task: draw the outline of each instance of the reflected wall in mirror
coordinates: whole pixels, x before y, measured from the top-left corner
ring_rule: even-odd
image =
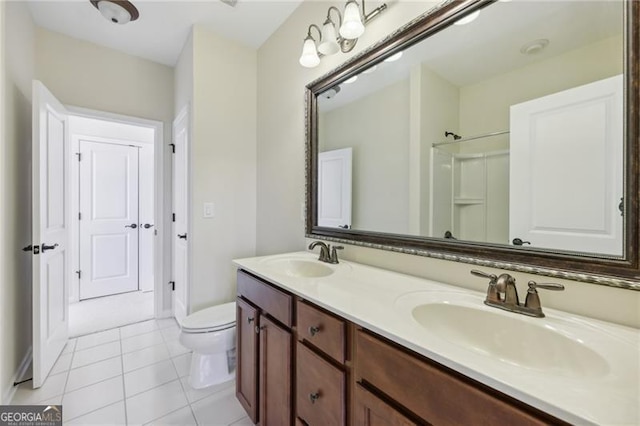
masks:
[[[637,79],[637,65],[628,63],[637,43],[637,6],[620,0],[588,1],[543,1],[515,0],[507,2],[452,2],[419,19],[352,62],[308,86],[311,117],[308,130],[310,150],[308,234],[394,246],[485,255],[520,261],[525,256],[506,257],[501,254],[531,252],[531,259],[609,258],[621,261],[620,267],[637,267],[637,207],[637,195],[627,191],[637,187],[637,146],[637,126],[637,95],[624,89]],[[336,154],[349,151],[350,161],[335,162]],[[460,26],[462,17],[480,11],[472,21]],[[568,261],[572,268],[582,269],[582,260]]]

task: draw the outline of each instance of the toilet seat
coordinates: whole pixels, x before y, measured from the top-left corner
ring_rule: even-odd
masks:
[[[198,311],[184,318],[181,325],[182,331],[186,333],[207,333],[226,330],[235,327],[236,317],[236,302],[232,302],[215,306]]]

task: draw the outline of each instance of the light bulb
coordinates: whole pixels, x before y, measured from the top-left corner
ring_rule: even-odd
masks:
[[[364,24],[363,24],[358,3],[354,0],[349,0],[345,7],[343,23],[339,31],[340,35],[346,39],[356,39],[364,33]]]
[[[320,63],[320,59],[317,52],[315,42],[313,38],[309,36],[305,39],[301,56],[299,62],[303,67],[312,68],[316,66]]]
[[[337,40],[336,32],[334,24],[331,20],[327,19],[324,24],[322,30],[322,42],[319,44],[318,49],[319,52],[325,55],[332,55],[338,52],[340,48],[336,40]]]

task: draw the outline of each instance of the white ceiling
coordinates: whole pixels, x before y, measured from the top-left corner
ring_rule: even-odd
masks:
[[[171,66],[175,65],[193,24],[202,24],[221,36],[255,48],[260,47],[300,4],[303,0],[238,0],[236,6],[232,7],[217,0],[197,1],[167,1],[133,0],[140,13],[140,19],[124,25],[115,24],[104,19],[88,0],[48,0],[32,1],[28,1],[33,18],[38,26],[76,38],[121,51],[136,56]]]

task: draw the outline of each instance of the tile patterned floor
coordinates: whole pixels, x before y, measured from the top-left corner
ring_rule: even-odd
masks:
[[[146,321],[83,336],[70,340],[45,383],[40,389],[32,390],[30,381],[20,386],[13,400],[12,404],[63,404],[64,425],[176,425],[247,426],[252,424],[236,399],[233,382],[198,390],[192,388],[188,382],[191,353],[178,342],[179,328],[172,318]]]

